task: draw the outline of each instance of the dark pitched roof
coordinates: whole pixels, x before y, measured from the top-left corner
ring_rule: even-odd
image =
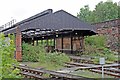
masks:
[[[47,10],[43,12],[31,17],[16,24],[10,28],[2,31],[7,34],[10,33],[15,33],[16,27],[17,26],[19,27],[21,31],[23,31],[27,29],[35,29],[33,28],[46,29],[61,30],[61,29],[66,30],[70,30],[68,29],[73,30],[89,30],[93,32],[96,32],[93,26],[80,20],[76,17],[63,10],[60,10],[54,13],[53,14],[51,9],[50,9],[48,10]]]

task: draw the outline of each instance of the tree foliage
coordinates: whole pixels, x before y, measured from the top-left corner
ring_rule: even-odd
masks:
[[[104,2],[102,1],[98,3],[93,11],[91,11],[88,5],[83,7],[84,8],[81,8],[79,13],[77,15],[78,18],[84,21],[91,23],[101,22],[113,19],[117,19],[118,17],[118,12],[120,8],[117,4],[118,3],[114,3],[111,1]]]
[[[13,38],[14,40],[14,36],[11,36],[9,35],[10,40],[9,41],[8,39],[6,43],[6,39],[4,36],[5,35],[0,33],[0,79],[3,78],[17,78],[21,76],[16,75],[20,72],[19,71],[18,69],[14,69],[13,71],[13,64],[17,64],[17,62],[14,57],[15,46],[14,43]]]
[[[93,15],[92,17],[93,12],[91,11],[90,10],[89,6],[87,5],[85,6],[83,6],[85,7],[80,9],[80,13],[77,14],[78,18],[84,21],[91,22],[93,18],[92,19]]]

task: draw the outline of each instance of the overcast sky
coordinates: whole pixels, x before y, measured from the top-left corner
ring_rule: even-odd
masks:
[[[107,0],[0,0],[0,26],[8,22],[13,19],[16,19],[17,21],[18,22],[29,17],[41,12],[47,9],[53,9],[54,12],[58,10],[61,10],[62,9],[74,15],[75,17],[77,14],[80,10],[80,8],[84,7],[84,5],[89,5],[91,10],[92,10],[96,7],[94,6],[101,1],[105,1],[104,2]],[[113,0],[113,2],[119,2],[120,0]]]

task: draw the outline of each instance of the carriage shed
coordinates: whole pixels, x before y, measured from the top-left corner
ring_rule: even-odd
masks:
[[[78,18],[63,10],[58,10],[60,11],[53,12],[52,9],[49,9],[42,12],[24,20],[15,24],[12,26],[1,31],[6,35],[15,33],[16,39],[16,51],[15,56],[18,61],[21,61],[22,59],[22,50],[21,45],[23,41],[29,43],[33,45],[39,45],[39,43],[44,44],[45,40],[46,42],[46,44],[45,45],[48,50],[48,51],[52,49],[52,50],[56,51],[55,50],[67,53],[71,53],[72,54],[78,52],[82,52],[84,49],[84,37],[87,36],[95,35],[96,34],[96,30],[95,27],[89,24],[78,19]],[[54,43],[50,47],[49,43],[50,41]]]

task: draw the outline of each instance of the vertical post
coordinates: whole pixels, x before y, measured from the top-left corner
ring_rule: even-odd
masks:
[[[102,80],[104,77],[104,66],[103,66],[105,63],[105,58],[100,58],[99,61],[100,65],[101,63],[102,69]]]
[[[47,40],[47,47],[49,45],[48,42],[48,37]]]
[[[32,44],[34,47],[34,37],[32,37]]]
[[[43,43],[42,38],[41,40],[41,46]]]
[[[61,42],[62,54],[63,52],[63,35],[61,38]]]
[[[83,50],[84,52],[85,48],[84,36],[82,38],[82,44]]]
[[[54,38],[54,43],[53,41],[54,49],[56,48],[55,45],[56,47],[55,42],[55,36]]]
[[[21,31],[20,32],[19,27],[17,27],[16,30],[16,41],[15,39],[16,43],[16,50],[15,57],[17,61],[22,61],[22,47],[21,46],[22,42]]]
[[[73,52],[73,37],[71,32],[70,36],[71,40],[71,55]]]
[[[38,40],[36,40],[36,46],[38,46]]]
[[[80,41],[80,52],[83,51],[83,39],[80,35],[79,37]]]
[[[102,64],[102,78],[104,78],[104,66]]]

